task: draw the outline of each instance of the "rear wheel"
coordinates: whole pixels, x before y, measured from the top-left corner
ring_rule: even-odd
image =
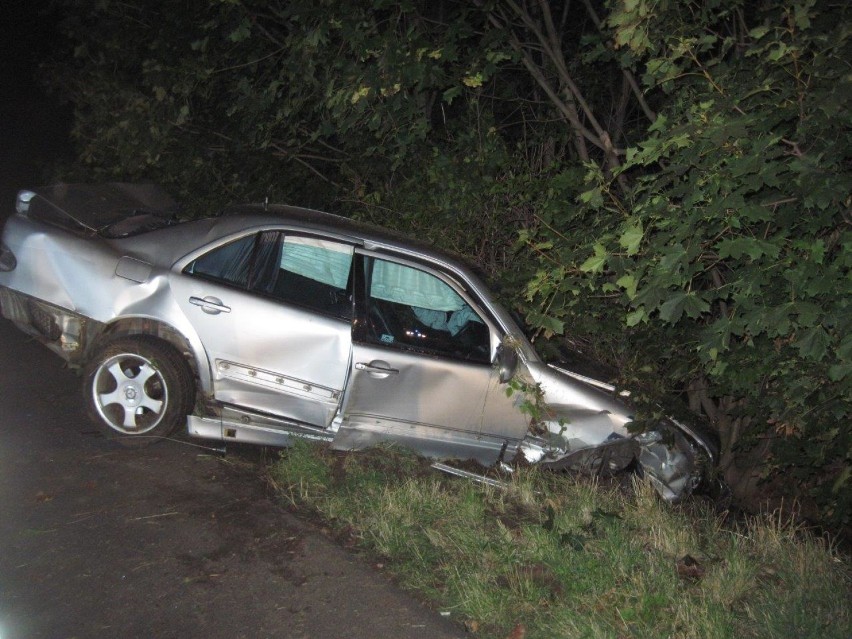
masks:
[[[171,434],[184,420],[191,407],[194,393],[193,378],[183,357],[169,345],[159,340],[141,335],[116,339],[103,347],[86,367],[84,390],[89,414],[106,435],[126,445],[144,445]]]

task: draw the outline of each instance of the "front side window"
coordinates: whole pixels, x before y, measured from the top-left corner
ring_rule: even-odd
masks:
[[[414,350],[429,354],[485,363],[490,362],[490,336],[488,327],[474,310],[449,284],[432,274],[406,265],[380,259],[369,258],[364,261],[367,286],[367,341],[408,350]]]

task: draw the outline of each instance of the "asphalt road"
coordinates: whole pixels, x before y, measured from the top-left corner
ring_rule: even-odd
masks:
[[[7,320],[0,320],[0,639],[126,637],[191,638],[326,637],[419,639],[464,636],[460,627],[399,591],[378,567],[330,542],[318,529],[287,512],[268,490],[258,472],[262,456],[254,449],[239,449],[223,455],[191,445],[198,440],[166,441],[141,449],[125,449],[101,437],[83,416],[79,379],[52,353],[16,330]]]

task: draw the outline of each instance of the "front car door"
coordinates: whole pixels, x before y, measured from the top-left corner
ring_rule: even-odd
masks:
[[[354,280],[356,311],[353,326],[353,352],[348,389],[344,401],[342,422],[333,444],[336,449],[357,449],[383,441],[395,441],[432,457],[472,458],[486,464],[494,463],[507,446],[515,447],[525,434],[528,421],[505,392],[491,361],[501,335],[466,289],[444,272],[403,259],[361,251],[356,254]]]
[[[319,238],[272,230],[245,236],[215,247],[189,263],[182,273],[173,275],[172,288],[181,308],[197,332],[205,348],[211,366],[215,399],[223,403],[325,427],[329,425],[338,409],[348,371],[351,348],[351,268],[353,251],[352,246]]]

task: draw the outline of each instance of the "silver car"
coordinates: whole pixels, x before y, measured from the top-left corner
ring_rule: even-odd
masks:
[[[84,372],[85,403],[101,430],[132,446],[167,436],[184,423],[190,435],[218,440],[286,446],[296,437],[327,441],[334,449],[355,450],[390,441],[435,458],[472,459],[486,465],[522,459],[552,467],[609,472],[632,466],[647,475],[665,498],[675,500],[691,492],[716,461],[717,445],[710,436],[670,418],[639,434],[633,434],[631,410],[609,385],[567,369],[544,364],[514,320],[471,269],[443,252],[387,231],[330,214],[288,206],[246,205],[209,219],[176,223],[174,202],[155,185],[60,185],[19,192],[15,213],[6,221],[0,255],[0,300],[3,315]],[[531,397],[538,411],[521,410]]]

